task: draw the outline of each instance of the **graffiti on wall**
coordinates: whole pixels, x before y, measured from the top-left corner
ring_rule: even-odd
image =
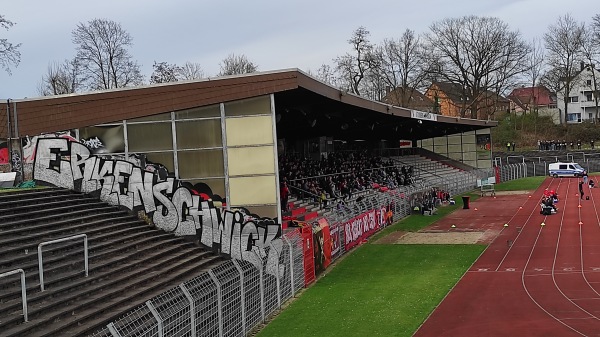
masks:
[[[281,239],[280,225],[271,219],[258,217],[242,210],[230,211],[215,207],[213,200],[195,192],[170,175],[161,179],[157,171],[152,172],[134,164],[130,161],[95,155],[92,150],[82,143],[63,138],[40,138],[37,142],[35,159],[33,167],[33,178],[38,182],[45,182],[56,186],[94,195],[106,202],[126,208],[133,211],[142,210],[149,216],[157,227],[180,236],[196,236],[202,244],[223,254],[252,263],[257,268],[263,268],[263,261],[266,261],[265,271],[271,275],[283,274],[284,266],[279,263],[279,258],[283,248],[283,243]]]

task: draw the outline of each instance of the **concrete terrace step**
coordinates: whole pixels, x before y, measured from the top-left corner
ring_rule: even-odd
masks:
[[[163,293],[165,287],[178,285],[185,278],[196,275],[208,265],[213,264],[220,258],[210,257],[208,252],[203,255],[189,255],[180,251],[174,254],[164,255],[159,264],[129,271],[121,274],[117,278],[99,280],[84,291],[69,291],[61,296],[61,302],[55,301],[51,304],[34,302],[30,311],[30,321],[26,324],[10,325],[6,322],[0,323],[0,328],[5,336],[63,336],[62,330],[79,325],[82,321],[93,320],[97,322],[102,319],[102,313],[112,313],[112,308],[119,303],[127,303],[129,307],[136,300],[140,305],[152,297],[147,294],[152,290],[160,288]],[[97,329],[103,325],[95,324],[94,328],[88,325],[87,329]],[[107,315],[104,321],[110,320],[114,315]],[[11,319],[11,323],[15,324],[15,319]],[[16,319],[17,323],[20,317]],[[58,306],[59,310],[55,310]]]
[[[26,228],[38,223],[66,221],[77,222],[78,219],[100,214],[115,213],[127,214],[127,211],[119,209],[113,206],[106,204],[102,205],[100,204],[88,209],[72,210],[66,213],[47,214],[41,213],[36,217],[27,217],[26,215],[13,219],[13,221],[3,221],[0,225],[0,229],[4,230],[25,225]]]
[[[20,268],[26,272],[26,280],[30,321],[23,324],[20,281],[18,276],[0,279],[0,336],[77,336],[96,331],[148,300],[190,279],[210,267],[222,262],[221,258],[190,241],[150,226],[130,212],[88,196],[63,189],[48,189],[13,191],[0,194],[0,250],[0,273]],[[37,253],[37,246],[41,242],[83,233],[87,234],[89,247],[89,276],[85,277],[83,270],[83,245],[81,241],[65,241],[44,248],[44,282],[46,291],[40,292]]]
[[[5,204],[0,204],[0,217],[5,218],[9,216],[19,217],[25,215],[25,213],[29,214],[43,212],[52,208],[63,208],[69,206],[75,206],[92,205],[101,203],[97,200],[90,198],[82,198],[60,199],[59,200],[47,198],[48,200],[42,204],[36,204],[28,203],[24,205],[20,200],[17,204],[10,205],[7,208]]]
[[[0,204],[7,202],[18,200],[29,200],[34,199],[40,197],[50,196],[71,195],[78,194],[69,190],[58,188],[42,188],[44,189],[39,189],[21,190],[17,189],[6,192],[0,193]]]
[[[96,277],[103,278],[108,277],[113,273],[121,271],[125,271],[138,263],[131,264],[131,259],[128,253],[134,250],[138,256],[146,253],[144,263],[149,264],[156,260],[160,260],[161,255],[181,249],[181,245],[184,244],[180,238],[176,238],[171,235],[166,234],[156,238],[143,240],[133,243],[128,246],[115,249],[101,253],[90,254],[89,268],[90,276],[93,272]],[[80,253],[76,263],[80,267],[76,272],[64,273],[54,276],[50,273],[46,278],[46,269],[44,269],[45,283],[46,287],[63,287],[65,283],[71,282],[75,274],[80,276],[83,269],[83,260]],[[27,282],[28,286],[28,294],[40,292],[38,281],[39,277],[37,270],[33,270],[31,275],[27,274],[27,279],[31,278],[33,282]],[[8,299],[18,299],[20,295],[20,288],[16,281],[14,289],[5,291],[0,294],[0,300],[5,301]],[[12,309],[18,308],[18,303],[12,303]],[[73,260],[68,260],[68,262],[62,262],[73,264]],[[0,311],[4,308],[0,305]],[[49,272],[54,271],[49,268]],[[187,241],[184,245],[188,246]],[[144,245],[140,248],[140,244]],[[86,282],[85,278],[82,282]],[[76,284],[70,287],[77,286]]]
[[[24,203],[28,206],[32,206],[37,205],[38,208],[40,204],[47,208],[47,203],[57,201],[70,202],[74,200],[78,200],[85,199],[94,200],[89,197],[84,195],[80,195],[72,193],[62,193],[64,194],[49,195],[37,196],[30,199],[20,199],[4,201],[0,201],[0,212],[5,210],[14,208],[24,204]]]
[[[108,226],[96,228],[97,224],[92,224],[94,229],[86,232],[88,236],[88,249],[91,253],[100,246],[110,243],[123,242],[127,237],[121,235],[127,234],[133,237],[140,235],[149,235],[153,233],[146,230],[148,225],[138,220],[130,220]],[[37,243],[33,245],[23,245],[10,247],[4,251],[0,260],[0,270],[4,269],[13,268],[17,266],[27,271],[28,261],[34,261],[33,267],[37,267]],[[82,241],[68,241],[47,247],[46,251],[50,254],[60,250],[71,250],[74,248],[83,249]],[[43,259],[45,263],[50,263],[54,260],[51,257]],[[27,250],[30,254],[23,253]],[[35,241],[39,243],[44,241]],[[64,256],[69,254],[62,254]],[[0,278],[0,285],[2,281]]]
[[[34,225],[30,227],[5,229],[1,226],[2,232],[0,232],[0,245],[24,244],[36,245],[43,241],[49,241],[42,238],[51,237],[59,237],[63,234],[71,233],[75,231],[82,230],[101,224],[115,222],[122,220],[127,220],[138,219],[124,211],[114,211],[112,208],[110,212],[87,215],[76,218],[62,219],[58,221],[49,222],[45,224]],[[4,252],[0,251],[0,257]]]
[[[67,215],[72,212],[99,209],[117,209],[116,207],[107,204],[103,202],[91,199],[92,202],[85,203],[79,204],[68,204],[54,205],[53,207],[46,209],[40,209],[28,211],[26,214],[1,214],[4,223],[8,223],[16,220],[25,218],[32,219],[37,219],[42,217],[46,217],[50,215],[54,215],[58,216],[63,214]]]

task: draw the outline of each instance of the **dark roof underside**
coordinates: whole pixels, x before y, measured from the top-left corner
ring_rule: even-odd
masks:
[[[402,139],[417,140],[497,126],[497,122],[436,116],[437,121],[411,118],[411,110],[380,103],[342,92],[338,89],[322,83],[296,69],[277,71],[208,79],[179,83],[172,83],[135,88],[113,90],[82,94],[15,100],[20,135],[33,135],[118,121],[254,97],[274,94],[277,119],[277,137],[290,140],[329,136],[342,140],[398,140]],[[6,116],[6,105],[0,106],[0,116]]]

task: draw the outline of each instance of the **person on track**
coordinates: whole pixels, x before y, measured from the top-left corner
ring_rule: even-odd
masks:
[[[583,180],[579,182],[579,189],[580,195],[580,199],[583,200],[584,193],[583,188],[583,184],[584,184]]]

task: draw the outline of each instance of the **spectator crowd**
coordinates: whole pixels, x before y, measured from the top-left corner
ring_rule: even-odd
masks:
[[[284,155],[279,157],[279,173],[283,188],[289,188],[289,193],[293,194],[302,199],[309,199],[320,202],[324,208],[330,200],[346,200],[351,198],[353,193],[373,187],[375,184],[393,189],[399,186],[412,184],[413,176],[413,166],[396,166],[392,159],[385,159],[379,156],[369,156],[366,151],[346,153],[342,152],[324,155],[318,160],[303,158],[297,155]],[[287,211],[287,203],[283,207]]]

